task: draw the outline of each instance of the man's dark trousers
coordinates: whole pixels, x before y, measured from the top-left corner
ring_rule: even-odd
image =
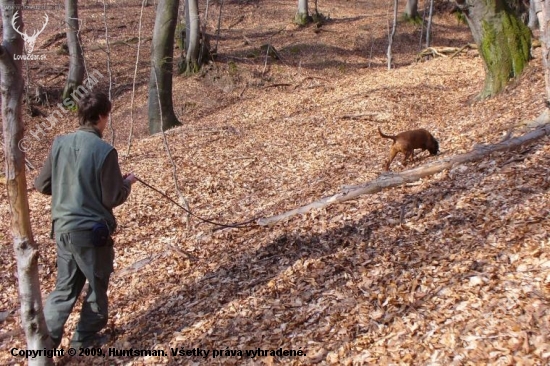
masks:
[[[63,334],[64,326],[87,279],[89,288],[81,309],[80,319],[72,339],[71,343],[76,345],[81,344],[93,338],[107,324],[108,316],[108,300],[107,293],[109,278],[113,271],[114,251],[110,237],[108,245],[101,247],[94,247],[91,238],[91,231],[76,231],[74,232],[56,234],[57,250],[57,277],[56,288],[49,296],[45,304],[44,311],[48,329],[56,347],[60,344]]]

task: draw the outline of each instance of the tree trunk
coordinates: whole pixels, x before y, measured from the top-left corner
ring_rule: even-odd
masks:
[[[79,35],[78,6],[78,0],[65,0],[65,20],[67,28],[67,41],[70,58],[69,72],[66,84],[63,93],[63,100],[70,97],[71,93],[83,83],[85,72],[84,58]]]
[[[533,31],[539,28],[541,23],[542,23],[541,19],[538,17],[542,14],[543,0],[529,0],[528,21],[528,27]]]
[[[406,6],[405,9],[405,18],[413,20],[420,19],[420,16],[418,12],[418,0],[407,0]]]
[[[529,29],[508,7],[505,0],[487,0],[483,1],[473,0],[455,0],[458,6],[464,14],[484,62],[486,74],[484,87],[478,97],[481,99],[493,96],[503,90],[511,78],[519,76],[527,64],[530,56],[531,34]]]
[[[314,15],[317,19],[318,18],[320,14],[318,8],[318,0],[314,0]]]
[[[298,10],[295,16],[294,22],[299,25],[304,25],[308,24],[311,20],[308,9],[308,0],[298,0]]]
[[[157,8],[151,51],[151,73],[149,83],[148,110],[149,118],[149,130],[151,134],[157,133],[179,125],[181,125],[176,116],[173,109],[172,90],[172,83],[174,64],[174,59],[173,55],[174,47],[174,38],[178,12],[179,0],[159,0]]]
[[[185,14],[186,22],[186,53],[185,62],[181,71],[187,74],[197,73],[201,66],[199,61],[200,41],[200,21],[198,9],[198,4],[197,0],[186,0]]]
[[[25,170],[25,155],[19,147],[24,134],[21,105],[24,86],[21,60],[14,60],[14,55],[23,55],[23,41],[20,35],[15,32],[11,24],[15,9],[21,9],[21,0],[11,1],[1,0],[3,31],[3,41],[0,47],[0,74],[1,84],[3,132],[5,141],[5,168],[7,192],[10,207],[11,225],[18,271],[19,294],[21,305],[21,321],[26,337],[28,350],[37,350],[50,349],[53,344],[48,334],[43,312],[38,269],[38,261],[39,253],[33,238],[30,221]],[[53,365],[52,359],[44,356],[29,359],[29,365]],[[18,26],[22,29],[22,14],[19,10]]]
[[[540,4],[537,8],[537,15],[540,27],[540,37],[542,52],[542,60],[544,72],[546,95],[546,99],[545,101],[546,107],[542,113],[536,120],[541,123],[546,123],[550,122],[550,27],[548,26],[550,21],[550,1],[546,0],[542,4],[540,0],[534,0]]]
[[[545,76],[546,98],[546,104],[547,108],[550,108],[550,28],[548,23],[550,20],[550,1],[545,1],[540,12],[542,20],[540,24],[541,30],[540,35],[541,41],[542,55],[542,59]]]
[[[433,18],[434,0],[430,0],[429,8],[429,12],[427,25],[426,34],[426,47],[430,47],[431,41],[431,30]]]
[[[388,70],[390,70],[392,65],[392,46],[396,30],[397,23],[398,5],[398,0],[394,0],[394,12],[393,25],[390,33],[388,39],[387,59]]]

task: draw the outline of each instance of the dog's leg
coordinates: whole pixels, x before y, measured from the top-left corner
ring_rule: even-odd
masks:
[[[414,148],[411,152],[410,152],[408,161],[411,162],[415,162],[416,156]]]
[[[395,149],[395,145],[392,145],[391,149],[390,150],[390,155],[389,159],[386,164],[385,167],[385,171],[389,171],[389,167],[399,150]]]
[[[403,166],[406,166],[410,159],[412,154],[411,155],[411,151],[406,151],[404,154],[403,163],[402,161]]]

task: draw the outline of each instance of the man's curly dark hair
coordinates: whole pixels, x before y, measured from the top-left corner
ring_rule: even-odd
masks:
[[[104,92],[98,91],[92,91],[78,101],[78,116],[80,125],[83,126],[88,125],[94,127],[99,121],[100,116],[107,116],[111,111],[112,104],[108,97]]]

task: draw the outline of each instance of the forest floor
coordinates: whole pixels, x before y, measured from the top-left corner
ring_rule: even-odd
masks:
[[[144,364],[433,365],[544,365],[550,363],[550,196],[550,139],[546,138],[514,150],[494,154],[478,162],[463,164],[410,184],[296,216],[270,227],[212,230],[216,227],[188,217],[181,209],[138,181],[126,203],[114,211],[120,225],[115,237],[115,270],[110,285],[110,341],[103,349],[163,350],[168,356],[55,358],[58,363],[140,365]],[[294,1],[230,1],[223,3],[220,34],[216,37],[220,1],[210,4],[207,28],[218,55],[199,76],[174,76],[174,105],[183,126],[165,134],[172,158],[168,156],[162,135],[147,136],[147,88],[150,71],[149,55],[155,8],[146,6],[139,40],[140,2],[111,2],[106,11],[110,42],[106,44],[102,3],[88,0],[79,2],[83,42],[88,70],[101,72],[100,85],[107,89],[111,79],[114,104],[112,126],[123,172],[130,172],[179,201],[175,182],[195,214],[219,222],[233,223],[279,214],[338,192],[344,186],[361,184],[380,177],[391,142],[378,136],[377,127],[390,134],[422,126],[439,139],[441,155],[420,154],[407,169],[474,150],[475,146],[500,142],[510,129],[515,137],[527,132],[525,124],[544,111],[544,86],[540,47],[525,73],[496,98],[480,101],[475,98],[484,85],[484,68],[476,50],[468,50],[453,57],[424,58],[417,63],[422,28],[402,21],[398,24],[393,46],[394,66],[387,70],[388,25],[394,15],[384,0],[319,1],[319,11],[329,17],[322,26],[295,27],[292,23],[296,5]],[[23,113],[29,142],[27,158],[37,169],[26,171],[34,237],[39,246],[41,291],[44,299],[56,284],[55,243],[50,238],[50,199],[31,187],[55,136],[76,129],[75,113],[56,112],[68,67],[68,56],[60,52],[63,42],[63,10],[48,10],[50,24],[37,40],[36,52],[47,60],[27,63],[30,102],[46,116],[57,115],[58,121],[37,140],[30,136],[45,119]],[[20,322],[16,264],[10,232],[10,216],[5,189],[1,189],[0,212],[0,325],[0,364],[24,364],[25,360],[10,354],[12,348],[26,349]],[[469,29],[445,9],[438,8],[433,22],[431,45],[459,48],[473,41]],[[171,356],[174,348],[209,350],[209,357]],[[79,302],[68,321],[62,347],[66,349],[78,317]],[[41,27],[42,11],[24,12],[27,29]],[[281,58],[265,57],[261,45],[273,45]],[[404,170],[399,156],[390,167],[395,172]],[[244,356],[246,350],[268,350],[253,358]],[[137,63],[135,100],[132,107],[132,80]],[[294,357],[268,352],[295,350]],[[107,67],[107,45],[110,49],[110,76]],[[140,62],[135,61],[140,41]],[[105,138],[113,142],[111,129]]]

